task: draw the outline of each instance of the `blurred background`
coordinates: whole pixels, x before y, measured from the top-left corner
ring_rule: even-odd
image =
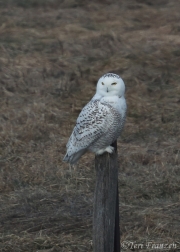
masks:
[[[127,119],[123,133],[118,142],[119,167],[119,185],[121,232],[121,242],[126,240],[145,244],[148,240],[157,243],[180,243],[180,168],[180,10],[180,2],[175,0],[124,0],[120,1],[52,0],[0,0],[0,193],[0,252],[34,251],[49,252],[92,251],[92,227],[93,195],[95,182],[94,155],[88,153],[82,157],[77,167],[71,169],[62,159],[66,151],[66,143],[75,124],[76,119],[82,108],[94,95],[97,81],[104,73],[111,72],[119,74],[126,84],[126,97],[128,106]],[[129,248],[121,251],[133,251]]]

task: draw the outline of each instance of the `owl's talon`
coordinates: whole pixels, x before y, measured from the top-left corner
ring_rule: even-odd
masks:
[[[107,152],[111,154],[112,152],[113,154],[114,148],[115,147],[109,146],[104,149],[101,149],[96,152],[97,155],[101,155],[105,152]]]
[[[106,147],[105,151],[111,154],[112,152],[113,154],[114,149],[115,148],[111,146],[107,146],[109,147]]]

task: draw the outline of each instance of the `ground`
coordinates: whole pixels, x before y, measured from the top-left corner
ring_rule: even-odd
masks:
[[[126,85],[126,96],[128,107],[126,124],[121,137],[118,141],[119,169],[119,183],[121,243],[126,245],[121,251],[146,251],[147,242],[173,244],[180,248],[180,116],[180,1],[154,0],[99,1],[57,0],[0,0],[0,199],[0,252],[57,252],[92,251],[92,224],[93,196],[95,181],[94,155],[89,153],[83,156],[77,167],[72,168],[61,161],[66,151],[66,144],[77,117],[82,108],[91,98],[95,92],[97,80],[106,72],[114,72],[122,77]],[[178,251],[172,245],[170,251]],[[139,247],[135,244],[143,244],[143,248]]]

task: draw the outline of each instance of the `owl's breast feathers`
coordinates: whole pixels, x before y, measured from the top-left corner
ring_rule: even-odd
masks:
[[[78,118],[75,126],[69,140],[67,144],[67,152],[64,160],[71,163],[75,163],[80,157],[82,155],[88,150],[95,152],[99,149],[105,147],[110,144],[118,138],[123,127],[125,119],[126,107],[126,102],[124,98],[113,97],[113,99],[106,97],[99,100],[92,99],[82,110]]]

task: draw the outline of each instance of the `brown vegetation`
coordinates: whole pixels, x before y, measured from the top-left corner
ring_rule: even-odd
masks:
[[[62,162],[66,143],[81,109],[93,96],[98,78],[106,72],[114,72],[120,74],[124,80],[127,88],[126,95],[128,106],[127,120],[123,134],[118,143],[120,169],[119,175],[121,228],[121,241],[127,240],[145,244],[148,241],[167,243],[175,242],[180,248],[180,126],[180,1],[155,0],[91,1],[69,0],[65,1],[49,0],[0,0],[0,193],[0,252],[34,251],[49,252],[92,251],[92,212],[94,185],[94,155],[85,154],[75,169],[70,169],[68,165]]]

